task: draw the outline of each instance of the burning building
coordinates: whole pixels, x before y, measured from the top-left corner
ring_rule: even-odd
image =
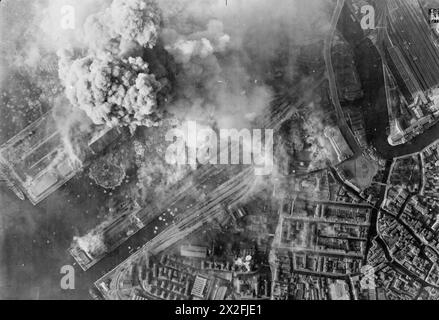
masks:
[[[73,243],[69,250],[70,253],[85,272],[94,265],[134,234],[143,228],[145,225],[141,218],[144,216],[142,209],[137,203],[123,202],[116,209],[116,216],[105,221],[90,232],[84,236],[75,238]]]
[[[52,112],[48,112],[39,119],[24,129],[19,133],[0,147],[0,163],[3,170],[9,181],[25,194],[32,204],[36,205],[45,199],[76,175],[84,166],[81,160],[74,155],[69,145],[67,145],[56,121],[53,116]],[[90,155],[94,154],[92,147],[98,144],[100,149],[115,140],[107,136],[117,134],[111,130],[104,130],[102,134],[98,133],[96,137],[93,137],[87,147],[83,150],[86,155]]]
[[[6,143],[0,149],[0,161],[4,166],[15,184],[19,187],[34,205],[42,201],[68,181],[77,173],[80,168],[77,163],[73,162],[66,149],[61,136],[50,113],[46,114],[38,120],[30,125]]]

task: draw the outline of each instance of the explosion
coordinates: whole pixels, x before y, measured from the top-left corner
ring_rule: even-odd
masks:
[[[239,42],[241,37],[228,30],[220,14],[216,14],[212,8],[218,5],[215,1],[205,2],[196,1],[202,8],[206,7],[206,11],[196,9],[191,2],[185,1],[176,2],[160,1],[164,21],[161,36],[165,49],[172,55],[179,67],[176,77],[176,99],[169,106],[172,112],[182,119],[187,120],[199,120],[210,125],[225,128],[242,128],[251,126],[251,121],[267,107],[272,91],[262,83],[255,81],[248,68],[246,54]]]
[[[227,49],[230,42],[230,35],[223,33],[223,25],[221,21],[217,20],[212,20],[208,22],[206,31],[195,33],[186,38],[177,34],[175,30],[164,29],[164,38],[171,43],[167,45],[166,48],[175,58],[178,63],[186,64],[196,58],[205,59],[214,54],[223,52]]]
[[[112,3],[111,9],[112,21],[115,21],[114,29],[121,37],[123,41],[134,41],[143,46],[148,46],[151,48],[155,45],[158,35],[158,27],[160,23],[160,14],[159,9],[155,2],[150,0],[143,1],[135,0],[117,0]]]
[[[103,58],[91,56],[75,60],[69,59],[63,56],[60,68],[60,74],[64,76],[63,80],[66,87],[66,94],[71,103],[86,112],[92,121],[98,125],[105,124],[110,127],[121,126],[129,126],[131,130],[141,125],[146,126],[152,126],[155,120],[156,102],[156,93],[160,88],[160,84],[153,75],[148,73],[148,65],[140,57],[124,59],[118,59],[108,55]]]
[[[98,234],[90,233],[82,237],[74,237],[74,241],[76,241],[79,247],[90,255],[93,256],[98,256],[103,253],[107,250],[104,240],[104,238],[103,234]]]
[[[110,52],[116,55],[124,54],[131,48],[137,46],[148,48],[152,48],[156,45],[161,21],[159,9],[154,0],[114,0],[109,8],[88,17],[84,25],[85,42],[88,47],[96,52]]]
[[[88,17],[84,25],[86,52],[85,56],[76,50],[59,50],[60,64],[59,75],[66,89],[66,94],[70,102],[76,107],[84,111],[96,125],[104,124],[110,127],[121,126],[128,126],[132,132],[139,126],[155,126],[159,121],[159,116],[156,95],[161,88],[161,84],[149,70],[149,65],[140,57],[129,52],[137,48],[153,48],[157,40],[160,22],[159,10],[154,1],[148,0],[114,0],[110,7]]]

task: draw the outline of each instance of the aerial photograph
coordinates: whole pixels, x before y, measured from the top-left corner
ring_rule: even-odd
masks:
[[[439,300],[439,0],[0,0],[0,300],[167,300],[174,315],[194,315],[201,319],[216,314],[247,316],[262,315],[265,300]],[[220,301],[213,310],[208,301]]]

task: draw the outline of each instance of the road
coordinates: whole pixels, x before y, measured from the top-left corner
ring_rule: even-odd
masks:
[[[250,167],[226,182],[217,189],[202,203],[182,214],[180,220],[166,229],[146,243],[143,247],[99,280],[94,283],[106,298],[115,297],[121,299],[123,298],[120,291],[119,283],[124,273],[130,265],[147,252],[157,254],[189,235],[197,231],[207,223],[215,219],[224,220],[225,211],[222,204],[233,205],[240,201],[248,192],[251,188],[254,177],[252,168]],[[98,284],[110,278],[112,279],[109,292],[102,292]]]
[[[228,204],[238,202],[241,198],[245,196],[251,187],[254,176],[253,171],[254,169],[250,167],[229,178],[214,191],[207,195],[207,199],[197,206],[189,210],[188,217],[183,214],[178,215],[183,218],[175,222],[175,224],[157,234],[138,251],[132,255],[126,260],[109,272],[102,278],[95,282],[96,285],[109,278],[119,278],[125,267],[133,261],[145,251],[157,251],[152,248],[160,247],[160,251],[169,246],[169,243],[175,243],[177,238],[181,236],[175,237],[175,230],[180,230],[179,235],[193,233],[218,214],[218,205],[224,203]],[[263,127],[275,130],[279,129],[283,122],[287,120],[302,106],[306,103],[306,98],[303,97],[292,104],[288,99],[280,99],[276,104],[274,110],[264,116],[261,120]],[[171,202],[174,204],[187,196],[189,190],[197,192],[195,186],[192,186],[174,196]],[[316,88],[322,84],[325,79],[321,79],[314,84],[313,88]],[[207,179],[211,178],[211,174],[203,175]],[[201,211],[196,208],[201,206]],[[210,169],[205,173],[211,173]],[[221,172],[225,168],[220,168]]]
[[[347,123],[340,103],[335,74],[332,62],[332,45],[333,41],[336,31],[338,22],[343,8],[346,0],[337,0],[337,4],[332,17],[331,22],[331,27],[325,40],[324,47],[324,56],[329,84],[330,93],[331,99],[336,110],[338,125],[343,135],[356,156],[360,155],[362,153],[362,149],[358,144],[352,132]]]

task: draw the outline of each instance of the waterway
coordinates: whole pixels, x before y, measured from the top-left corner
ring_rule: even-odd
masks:
[[[89,290],[95,281],[127,258],[138,247],[154,237],[154,231],[152,225],[143,229],[85,273],[67,252],[74,236],[82,235],[95,226],[103,218],[100,204],[108,202],[110,195],[90,185],[90,180],[86,177],[81,175],[71,181],[40,204],[34,206],[27,200],[21,201],[10,191],[5,187],[0,187],[0,265],[0,299],[60,299],[64,300],[79,299],[90,299]],[[63,265],[73,265],[75,272],[75,290],[62,290],[60,283],[62,276],[60,270]]]
[[[362,85],[364,93],[363,99],[355,102],[356,107],[361,108],[366,124],[367,137],[370,144],[375,147],[379,154],[386,159],[391,159],[420,151],[437,140],[439,139],[439,123],[433,126],[428,130],[416,137],[406,144],[396,146],[392,146],[387,142],[388,134],[388,123],[389,121],[386,102],[386,98],[382,65],[382,61],[376,49],[368,38],[365,38],[363,32],[358,24],[351,19],[348,8],[344,6],[338,27],[347,41],[352,45],[354,52],[357,69]]]

